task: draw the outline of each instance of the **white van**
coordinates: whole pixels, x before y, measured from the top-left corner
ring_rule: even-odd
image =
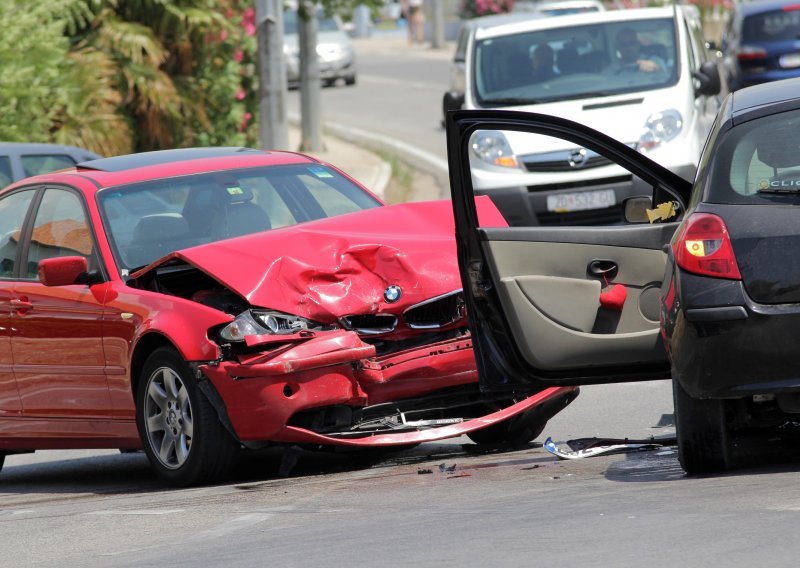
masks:
[[[613,11],[501,22],[495,25],[473,27],[465,40],[463,93],[455,90],[445,95],[444,108],[521,110],[566,118],[594,128],[641,151],[679,175],[692,180],[706,138],[719,106],[720,79],[715,62],[709,60],[698,11],[693,5]],[[482,131],[471,140],[473,183],[477,193],[490,195],[511,225],[548,225],[613,224],[622,222],[622,201],[641,192],[635,177],[584,148],[511,133]]]

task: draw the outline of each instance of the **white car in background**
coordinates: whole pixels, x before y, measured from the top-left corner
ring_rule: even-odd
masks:
[[[606,10],[603,4],[597,0],[568,0],[552,2],[542,2],[526,0],[521,0],[514,3],[511,13],[520,13],[518,12],[530,13],[542,16],[557,16],[574,14],[592,12],[600,12]]]
[[[444,104],[446,108],[518,110],[566,118],[590,126],[644,153],[677,174],[692,179],[702,148],[719,106],[720,79],[715,63],[708,58],[698,9],[691,5],[500,21],[491,25],[479,25],[465,38],[463,91],[447,93]],[[625,198],[652,192],[643,188],[637,177],[579,146],[543,137],[520,137],[514,133],[480,131],[472,138],[472,181],[477,193],[489,195],[511,225],[600,225],[621,223],[622,207]],[[635,38],[640,59],[655,61],[648,72],[625,61],[619,43],[622,36]],[[541,47],[552,54],[551,73],[536,78],[532,69],[534,52]]]
[[[355,85],[357,78],[356,64],[354,51],[349,37],[345,31],[338,15],[326,16],[322,9],[317,14],[318,22],[317,52],[320,78],[324,86],[333,86],[340,78],[347,85]],[[286,63],[288,86],[293,89],[299,86],[300,70],[299,61],[298,10],[284,10],[284,55]]]

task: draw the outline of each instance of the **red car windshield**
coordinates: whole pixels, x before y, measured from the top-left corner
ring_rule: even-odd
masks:
[[[174,251],[225,239],[381,206],[380,202],[334,170],[318,164],[303,164],[231,170],[162,179],[102,190],[98,195],[99,206],[118,266],[124,275]]]

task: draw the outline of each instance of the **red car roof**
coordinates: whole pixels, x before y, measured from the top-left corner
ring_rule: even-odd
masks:
[[[52,182],[69,183],[77,177],[90,180],[96,187],[100,188],[183,175],[241,168],[309,163],[319,163],[317,159],[298,153],[279,151],[262,151],[243,148],[192,148],[186,149],[147,152],[83,162],[75,167],[25,179],[13,184],[9,188],[33,183]]]

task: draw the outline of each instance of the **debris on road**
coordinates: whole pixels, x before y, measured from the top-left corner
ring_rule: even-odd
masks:
[[[663,447],[676,445],[677,441],[675,437],[657,439],[653,438],[647,439],[635,439],[591,438],[582,438],[566,442],[567,448],[557,445],[549,436],[544,444],[544,448],[550,453],[563,460],[572,460],[617,453],[624,453],[649,450]]]
[[[420,468],[417,473],[420,475],[425,474],[431,474],[434,472],[430,469],[426,468]]]
[[[452,466],[448,466],[444,463],[443,463],[439,465],[439,470],[440,472],[449,473],[454,473],[457,466],[457,464],[453,464]]]

